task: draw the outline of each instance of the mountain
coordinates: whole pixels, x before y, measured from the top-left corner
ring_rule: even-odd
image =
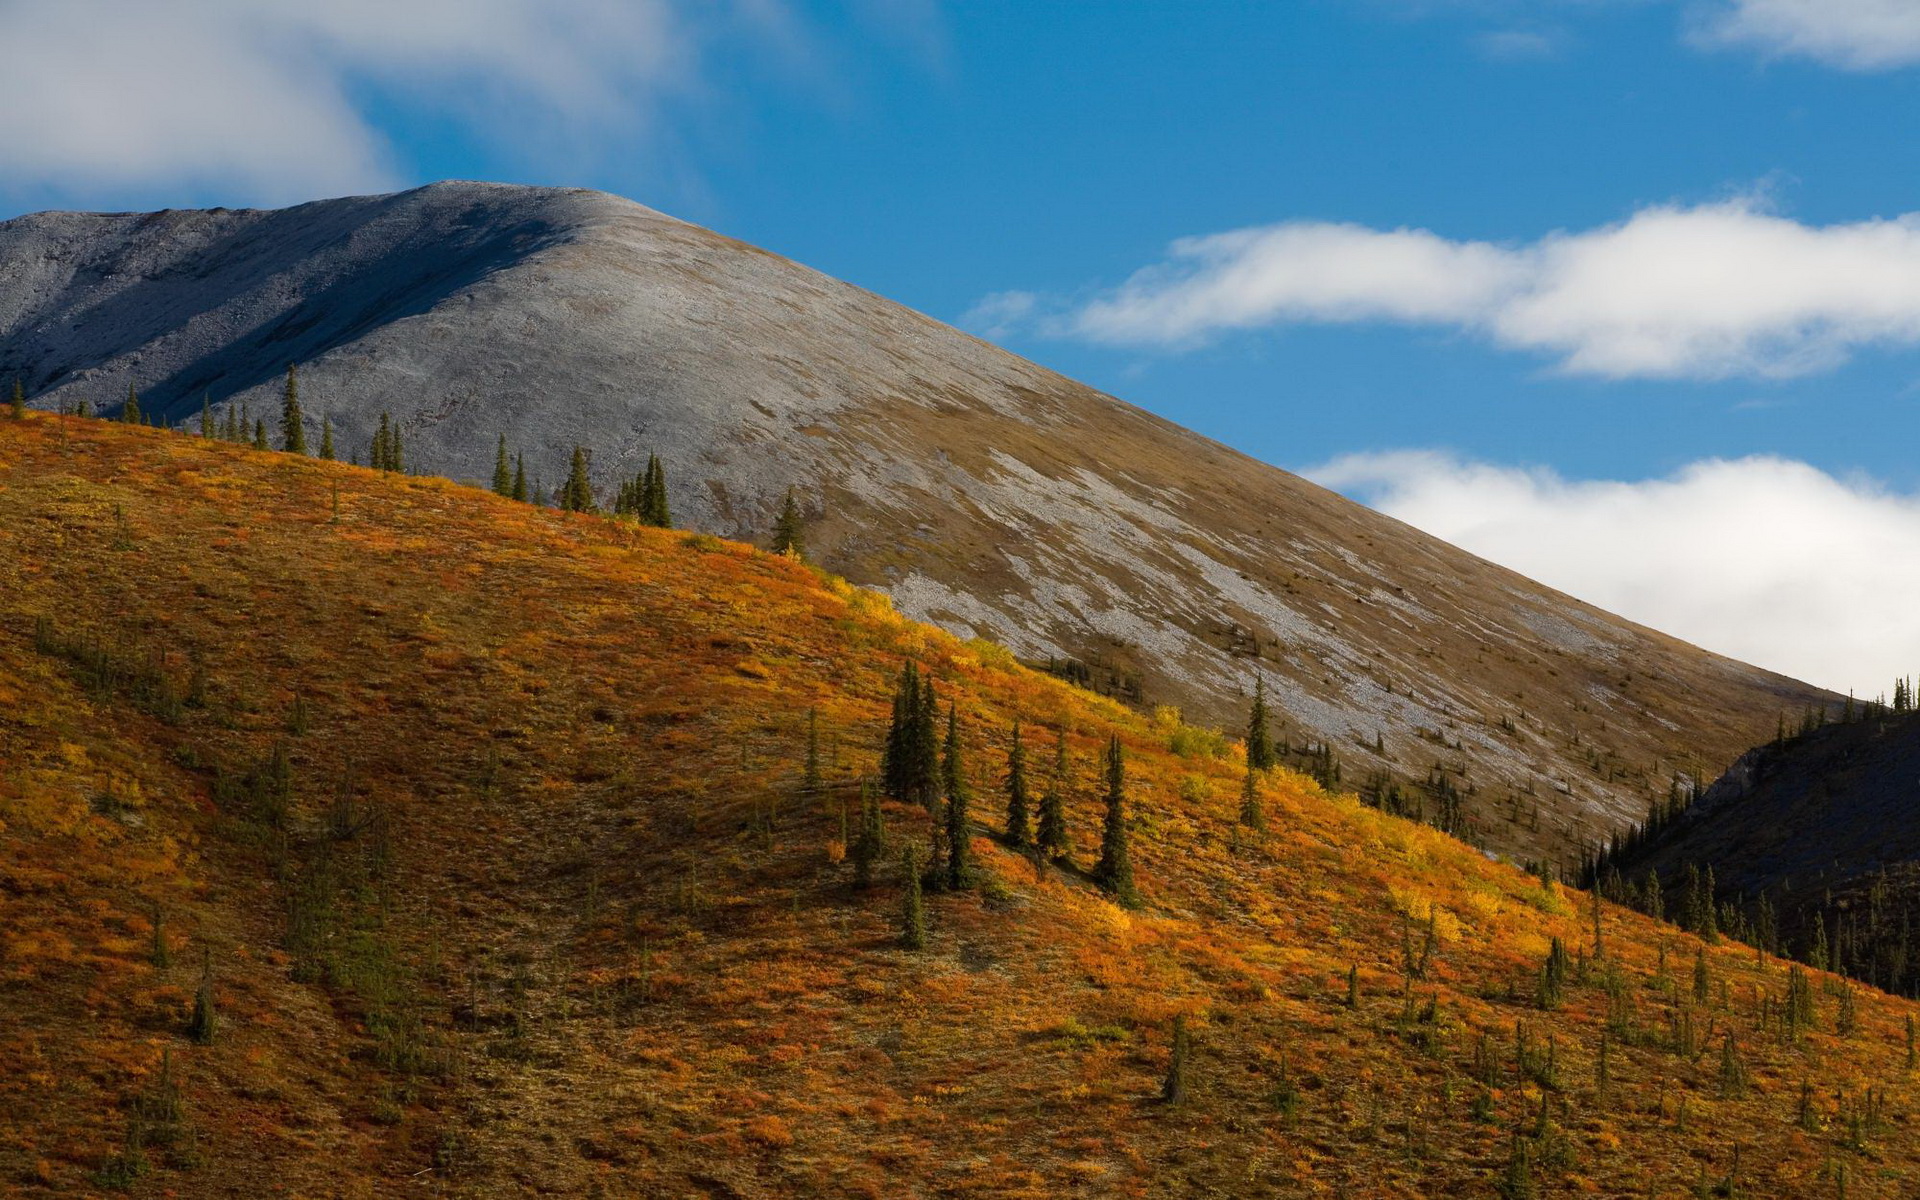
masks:
[[[1717,898],[1736,927],[1773,949],[1844,971],[1906,995],[1920,992],[1920,889],[1920,803],[1920,714],[1874,705],[1850,706],[1851,719],[1802,729],[1750,750],[1691,804],[1633,839],[1600,868],[1623,899],[1654,875],[1664,884],[1663,908],[1677,912],[1686,902],[1686,872],[1711,870]]]
[[[1901,1048],[1917,1006],[1724,943],[1713,947],[1279,770],[1256,785],[1265,830],[1241,824],[1241,751],[1020,666],[1003,650],[905,620],[881,597],[799,563],[714,538],[535,508],[464,487],[99,421],[0,414],[0,1190],[19,1195],[355,1196],[1413,1196],[1907,1194],[1920,1179],[1913,1075]],[[903,850],[928,845],[930,818],[917,804],[882,803],[888,847],[869,888],[852,878],[844,820],[881,748],[898,671],[917,661],[953,722],[972,792],[972,887],[925,894],[926,946],[902,947]],[[1002,781],[1014,720],[1023,721],[1036,789],[1059,787],[1076,853],[1056,867],[1002,845]],[[1119,904],[1090,881],[1106,813],[1099,755],[1117,737],[1137,904]]]
[[[411,467],[461,479],[489,476],[501,433],[549,488],[561,479],[575,445],[588,447],[603,499],[657,450],[666,463],[681,524],[727,537],[764,538],[789,487],[809,510],[814,558],[857,583],[885,588],[902,611],[964,636],[981,636],[1143,707],[1175,705],[1193,722],[1237,729],[1256,679],[1266,678],[1294,759],[1403,810],[1422,812],[1495,851],[1568,864],[1643,814],[1676,774],[1709,775],[1772,730],[1779,712],[1833,699],[1793,681],[1710,654],[1597,610],[856,287],[616,197],[590,192],[447,182],[396,195],[323,201],[284,210],[30,215],[0,225],[0,378],[22,377],[36,407],[113,411],[136,386],[145,412],[192,428],[204,402],[272,418],[287,365],[297,362],[313,437],[323,413],[361,459],[383,412],[399,421]]]

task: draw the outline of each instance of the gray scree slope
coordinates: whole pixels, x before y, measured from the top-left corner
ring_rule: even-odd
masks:
[[[1563,858],[1640,815],[1677,769],[1713,772],[1819,694],[1803,685],[1705,652],[1601,612],[866,291],[617,197],[589,191],[448,182],[394,195],[321,201],[283,210],[43,213],[0,223],[0,381],[21,377],[37,407],[84,399],[111,412],[134,384],[147,412],[193,428],[203,399],[274,418],[286,364],[298,362],[310,421],[330,413],[341,447],[362,455],[383,410],[401,423],[412,467],[469,479],[487,476],[501,432],[551,487],[576,444],[588,447],[604,494],[656,450],[668,465],[679,523],[729,536],[762,537],[790,484],[814,512],[814,557],[855,581],[887,589],[907,614],[1004,643],[1027,659],[1074,659],[1149,701],[1181,705],[1190,719],[1236,726],[1256,672],[1265,673],[1288,738],[1329,742],[1353,784],[1378,768],[1418,782],[1442,768],[1465,790],[1470,834],[1495,850]]]

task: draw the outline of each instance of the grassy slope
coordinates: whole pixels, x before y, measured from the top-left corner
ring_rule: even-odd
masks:
[[[1237,758],[1177,757],[1147,720],[892,614],[881,600],[737,545],[531,509],[436,480],[398,478],[140,429],[35,416],[0,428],[0,1191],[78,1192],[122,1147],[133,1103],[170,1047],[191,1133],[153,1150],[136,1194],[499,1194],[520,1189],[646,1195],[1489,1194],[1540,1094],[1513,1067],[1514,1024],[1554,1043],[1560,1084],[1548,1104],[1572,1151],[1555,1190],[1675,1195],[1740,1158],[1746,1195],[1831,1195],[1822,1173],[1846,1163],[1850,1196],[1891,1195],[1920,1179],[1901,1029],[1911,1006],[1862,992],[1860,1032],[1833,1036],[1835,1000],[1820,992],[1820,1029],[1795,1046],[1755,1028],[1761,995],[1782,993],[1784,970],[1732,945],[1710,951],[1715,994],[1696,1021],[1735,1032],[1753,1087],[1721,1099],[1718,1047],[1681,1057],[1662,1042],[1690,982],[1694,940],[1620,910],[1605,913],[1606,944],[1637,1009],[1642,1044],[1613,1046],[1609,1095],[1594,1086],[1607,997],[1590,980],[1551,1013],[1531,1001],[1549,936],[1590,946],[1585,899],[1283,773],[1265,789],[1273,831],[1255,845],[1236,838]],[[896,949],[897,870],[857,894],[839,857],[837,807],[872,760],[901,656],[918,656],[961,707],[992,887],[931,901],[932,946],[919,955]],[[1037,870],[991,841],[1003,731],[1014,717],[1071,734],[1074,834],[1084,849],[1099,839],[1093,756],[1111,729],[1129,746],[1142,910],[1120,911],[1068,873]],[[284,831],[213,784],[286,745],[294,798]],[[287,952],[288,900],[326,862],[346,881],[318,944]],[[1175,1013],[1194,1028],[1193,1100],[1172,1111],[1154,1101]],[[388,821],[385,870],[366,867],[373,833],[329,840],[323,815],[342,793]],[[1402,912],[1434,913],[1440,945],[1431,972],[1402,1000]],[[92,686],[72,656],[35,649],[39,617],[62,642],[93,635],[122,666],[121,683]],[[805,711],[818,706],[833,801],[796,804]],[[223,1025],[211,1047],[190,1044],[183,1023],[208,951]],[[1836,1106],[1871,1085],[1889,1094],[1887,1124],[1850,1149]],[[1825,1131],[1795,1126],[1801,1080],[1813,1081]],[[172,966],[149,963],[153,903],[165,911]],[[1499,1075],[1483,1100],[1472,1062],[1484,1031]],[[890,806],[894,844],[924,836],[924,816]],[[152,693],[157,671],[200,701],[179,711]],[[1291,1114],[1274,1102],[1283,1059],[1300,1101]],[[1345,1006],[1348,964],[1360,967],[1361,1005]],[[423,1022],[395,1051],[396,1012]],[[1665,943],[1674,992],[1654,976]]]

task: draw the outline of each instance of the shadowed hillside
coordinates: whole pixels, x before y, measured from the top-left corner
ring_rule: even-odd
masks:
[[[1915,919],[1920,913],[1920,720],[1902,701],[1899,712],[1877,705],[1848,706],[1854,717],[1780,738],[1749,752],[1692,804],[1636,837],[1600,869],[1622,898],[1642,893],[1650,876],[1663,883],[1665,909],[1676,914],[1687,902],[1688,872],[1711,872],[1716,902],[1728,910],[1723,920],[1772,948],[1909,995],[1920,992],[1920,944],[1914,941]]]
[[[1776,713],[1818,700],[1813,689],[1636,627],[863,290],[616,197],[584,191],[448,182],[396,195],[323,201],[284,210],[32,215],[0,224],[0,381],[21,377],[35,407],[115,411],[137,387],[145,414],[191,428],[208,401],[218,422],[240,407],[255,421],[277,411],[279,378],[299,363],[311,439],[324,418],[361,462],[385,412],[403,433],[408,466],[457,478],[486,478],[502,434],[539,485],[557,487],[576,446],[587,448],[603,505],[654,451],[665,461],[680,522],[708,533],[763,540],[790,486],[808,512],[816,558],[856,583],[887,589],[902,613],[987,639],[1145,709],[1172,704],[1203,725],[1236,722],[1258,677],[1271,688],[1292,760],[1507,853],[1569,865],[1641,814],[1677,773],[1709,776],[1770,730]]]
[[[142,429],[33,414],[0,422],[0,1076],[0,1187],[26,1194],[320,1195],[1008,1196],[1712,1194],[1894,1196],[1920,1184],[1908,1004],[1607,907],[1280,769],[1257,782],[1247,823],[1240,746],[1133,712],[893,613],[882,597],[737,543],[532,508],[459,487]],[[916,805],[882,803],[887,850],[864,889],[848,860],[861,776],[873,773],[902,663],[912,659],[953,714],[972,799],[972,886],[925,895],[926,946],[903,947],[901,850],[929,843],[928,815]],[[1035,787],[1060,786],[1075,853],[1056,867],[1003,847],[1001,783],[1014,720],[1024,722]],[[1121,744],[1136,907],[1118,905],[1091,881],[1105,811],[1097,758],[1112,736]],[[1053,781],[1054,735],[1065,733],[1067,772]]]

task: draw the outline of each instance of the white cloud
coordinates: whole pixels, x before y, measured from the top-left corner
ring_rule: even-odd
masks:
[[[1566,372],[1607,377],[1701,378],[1793,376],[1835,366],[1863,346],[1908,347],[1920,342],[1920,215],[1820,227],[1798,224],[1746,199],[1694,207],[1645,208],[1624,222],[1519,245],[1449,240],[1423,230],[1376,230],[1350,225],[1295,222],[1175,241],[1165,259],[1075,308],[1035,302],[1036,324],[1046,333],[1110,343],[1178,347],[1218,333],[1298,322],[1385,322],[1450,327],[1477,334],[1504,348],[1552,356]]]
[[[1867,481],[1841,481],[1803,463],[1770,457],[1699,461],[1666,478],[1635,482],[1574,482],[1553,473],[1469,462],[1428,450],[1347,456],[1306,472],[1311,479],[1354,496],[1401,520],[1595,605],[1712,650],[1830,688],[1870,695],[1886,690],[1892,676],[1920,667],[1920,622],[1914,621],[1912,596],[1920,593],[1920,498],[1892,494]]]
[[[1564,46],[1564,39],[1561,35],[1531,30],[1504,29],[1485,32],[1475,38],[1473,44],[1482,56],[1493,61],[1514,62],[1550,59],[1559,56]]]
[[[1911,0],[1727,0],[1711,9],[1698,27],[1695,39],[1704,43],[1748,47],[1770,56],[1802,57],[1848,70],[1884,70],[1920,63],[1920,5]]]
[[[658,103],[697,91],[699,59],[709,39],[766,29],[771,37],[784,20],[778,0],[423,0],[204,0],[168,5],[144,0],[0,0],[0,46],[6,47],[6,86],[0,90],[0,187],[37,186],[65,194],[148,183],[222,186],[262,201],[386,187],[403,179],[368,98],[370,90],[452,116],[482,141],[510,135],[523,145],[567,144],[587,132],[616,134],[642,131]]]

